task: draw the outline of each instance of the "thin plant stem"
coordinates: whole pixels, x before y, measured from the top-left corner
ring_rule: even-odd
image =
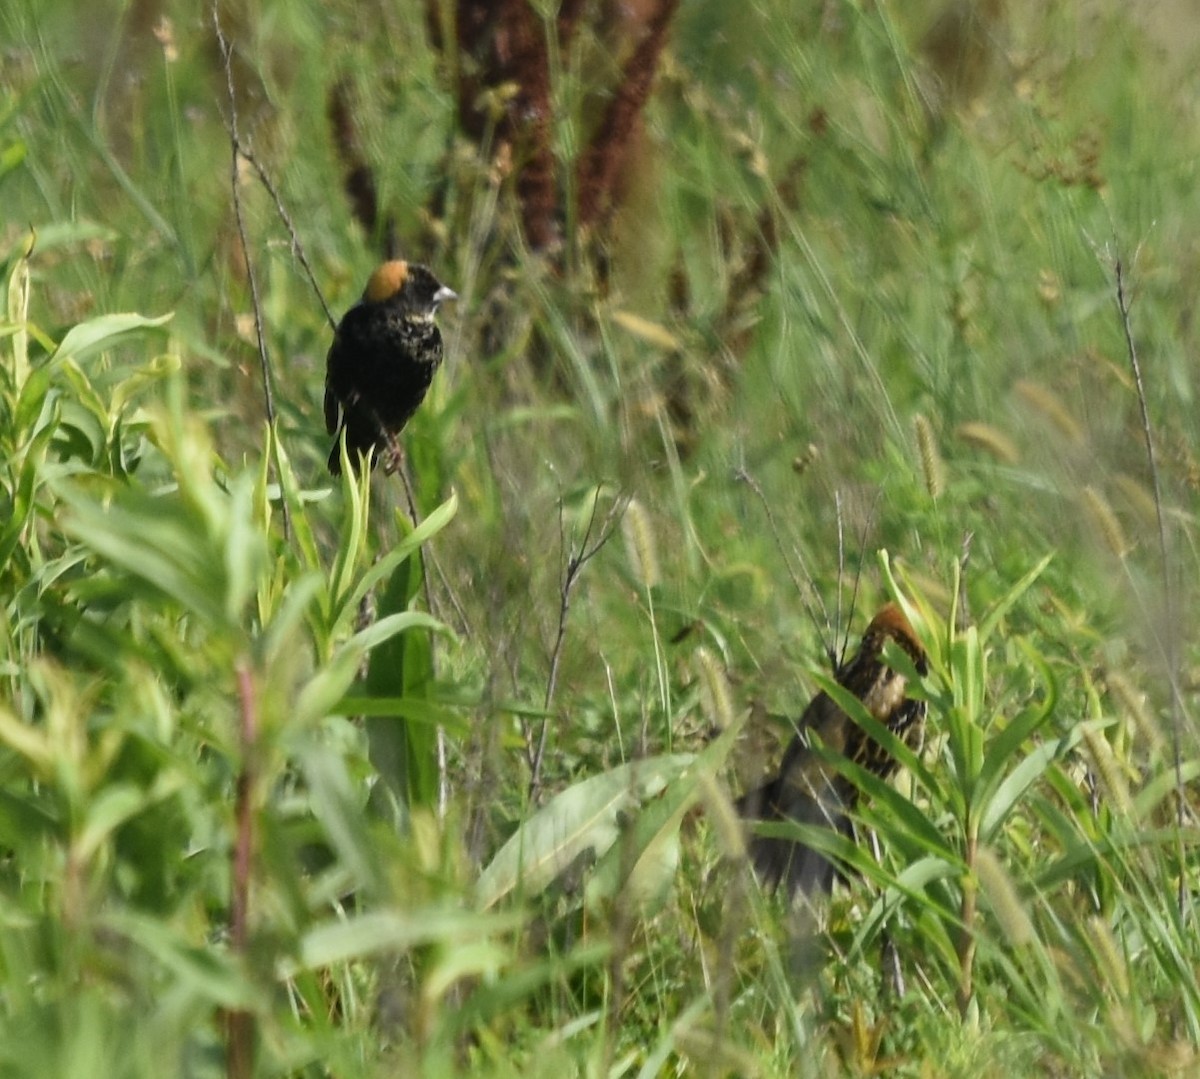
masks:
[[[1116,301],[1128,357],[1135,383],[1144,443],[1151,480],[1156,517],[1158,546],[1166,632],[1158,635],[1167,668],[1171,707],[1173,763],[1176,783],[1176,823],[1181,835],[1185,820],[1185,801],[1181,743],[1182,709],[1177,675],[1178,663],[1175,628],[1175,601],[1171,581],[1168,542],[1160,475],[1143,376],[1132,327],[1130,306],[1122,261],[1118,258],[1115,262]],[[1186,874],[1179,874],[1177,901],[1181,918],[1186,910],[1187,888]]]
[[[230,185],[237,229],[250,288],[265,410],[267,422],[272,431],[276,431],[276,414],[273,389],[273,375],[265,338],[263,317],[256,273],[250,253],[238,180],[241,139],[239,135],[235,88],[232,67],[232,48],[221,27],[218,9],[214,2],[212,18],[224,65],[229,106],[227,125],[230,138]],[[281,497],[280,502],[285,539],[290,542],[291,534],[290,510],[287,499]],[[279,474],[278,460],[274,460],[275,472]]]
[[[610,508],[593,541],[593,534],[596,530],[599,495],[598,490],[581,543],[567,557],[560,590],[559,615],[555,642],[552,650],[544,702],[544,711],[548,714],[554,698],[567,631],[572,592],[586,566],[608,542],[628,502],[627,496],[620,496]],[[541,774],[548,738],[549,714],[543,716],[536,745],[531,742],[528,747],[531,776],[529,787],[530,801],[536,801],[540,790]],[[565,532],[563,528],[563,509],[560,501],[559,512],[561,549],[565,549]]]

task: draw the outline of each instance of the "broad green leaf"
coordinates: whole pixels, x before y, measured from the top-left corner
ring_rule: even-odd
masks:
[[[423,612],[403,612],[379,620],[347,641],[301,690],[296,703],[295,717],[298,724],[305,725],[328,715],[355,679],[363,657],[373,648],[395,635],[413,629],[448,632],[442,624]]]
[[[349,591],[359,579],[359,564],[364,556],[370,505],[370,474],[364,470],[361,476],[356,475],[343,456],[343,468],[341,487],[343,493],[342,514],[334,563],[330,575],[330,592],[334,614],[332,629],[342,620],[352,622],[357,616],[360,597],[348,597]]]
[[[172,314],[152,318],[132,313],[114,313],[100,316],[73,326],[64,336],[50,362],[60,362],[69,358],[79,360],[113,343],[114,339],[137,330],[155,328],[163,325],[172,318]]]
[[[332,847],[343,864],[351,873],[356,885],[377,893],[382,883],[381,869],[374,855],[364,813],[364,791],[355,788],[342,757],[320,748],[311,748],[303,754],[302,763],[310,794],[312,809]]]
[[[735,722],[697,756],[693,763],[671,781],[663,793],[638,810],[632,826],[624,827],[622,837],[603,855],[587,883],[586,898],[589,906],[595,907],[600,901],[629,900],[645,917],[655,913],[667,896],[674,881],[679,860],[679,829],[685,815],[700,797],[698,775],[704,773],[712,778],[721,769],[741,730],[742,722]]]
[[[315,571],[324,567],[308,515],[308,507],[302,498],[290,460],[285,447],[276,430],[268,427],[266,431],[266,450],[263,456],[274,461],[278,471],[280,498],[289,511],[294,544],[305,569]]]
[[[210,626],[227,626],[226,584],[212,563],[216,554],[178,510],[178,503],[156,502],[146,499],[130,500],[129,505],[113,504],[107,509],[65,488],[59,493],[72,510],[63,527],[99,556],[169,597]]]
[[[414,529],[402,518],[398,516],[397,529],[406,533],[400,541],[385,554],[358,579],[351,593],[344,601],[347,611],[356,611],[364,596],[382,580],[391,577],[397,566],[412,556],[421,546],[444,528],[456,514],[458,505],[457,494],[453,494]],[[335,591],[335,596],[340,596],[342,591]]]
[[[0,529],[0,566],[6,564],[22,535],[37,504],[35,494],[41,477],[40,470],[44,460],[46,448],[54,434],[54,425],[46,424],[26,447],[21,463],[16,487],[13,492],[10,518]]]
[[[405,807],[436,805],[438,783],[437,728],[409,724],[404,718],[375,716],[367,720],[370,760],[389,791]],[[423,636],[406,635],[386,641],[372,653],[366,680],[368,691],[373,695],[420,700],[426,696],[433,676],[432,655],[429,639]],[[411,547],[408,556],[398,560],[379,601],[379,613],[384,616],[405,611],[419,591],[422,579],[422,559]]]
[[[1005,777],[997,786],[995,792],[983,804],[977,805],[976,812],[980,820],[979,837],[986,842],[992,842],[997,829],[1002,825],[1017,802],[1032,785],[1043,775],[1050,764],[1061,755],[1069,741],[1056,739],[1039,745],[1016,764],[1009,768]]]
[[[695,761],[695,757],[689,754],[642,759],[580,782],[559,793],[520,827],[483,871],[475,889],[479,905],[486,910],[518,887],[525,894],[536,894],[584,855],[602,856],[619,837],[621,814],[634,811],[648,800],[659,796],[667,786]]]
[[[335,964],[362,959],[384,952],[403,952],[419,945],[434,943],[447,947],[479,941],[499,933],[509,932],[521,924],[519,915],[486,915],[454,909],[435,908],[409,911],[377,911],[325,922],[308,931],[301,939],[298,959],[281,961],[279,971],[281,977],[290,977],[300,970],[325,968]]]
[[[0,842],[19,854],[42,843],[58,829],[58,821],[38,803],[33,793],[20,794],[0,789]],[[5,715],[0,709],[0,719]]]

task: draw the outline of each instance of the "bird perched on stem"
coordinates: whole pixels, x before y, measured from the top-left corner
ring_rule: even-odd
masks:
[[[332,475],[341,473],[340,436],[344,429],[348,455],[357,472],[363,459],[374,449],[372,464],[387,451],[391,470],[399,453],[395,439],[421,403],[443,358],[443,340],[434,319],[440,303],[456,298],[456,293],[439,282],[428,267],[395,259],[384,263],[371,275],[360,302],[348,310],[337,327],[327,358],[324,410],[328,432],[337,436],[327,463]]]
[[[746,819],[768,822],[792,821],[806,825],[824,826],[847,836],[851,830],[850,814],[858,801],[859,789],[824,756],[814,753],[810,739],[814,732],[825,749],[855,763],[882,778],[890,777],[898,765],[892,754],[834,702],[826,692],[819,693],[808,705],[784,754],[778,774],[763,786],[743,796],[737,808]],[[886,641],[894,641],[911,659],[918,673],[926,673],[925,652],[900,607],[887,603],[870,622],[857,653],[836,671],[836,681],[863,704],[872,717],[911,746],[918,743],[925,710],[924,702],[908,698],[906,676],[888,667],[882,655]],[[829,857],[797,840],[757,835],[750,840],[750,857],[762,883],[770,888],[784,884],[793,896],[823,894],[831,889],[837,870]]]

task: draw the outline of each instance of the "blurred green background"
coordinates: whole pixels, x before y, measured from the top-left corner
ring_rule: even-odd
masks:
[[[692,1],[669,18],[650,96],[630,126],[608,216],[579,221],[575,170],[663,3],[585,2],[567,48],[554,4],[528,5],[550,74],[548,144],[559,188],[553,244],[530,244],[521,192],[528,148],[500,137],[521,80],[463,92],[478,63],[447,31],[467,10],[486,11],[499,35],[518,4],[258,2],[219,10],[232,61],[225,67],[210,9],[158,0],[95,6],[14,0],[0,16],[0,256],[6,288],[0,530],[7,637],[0,711],[0,1075],[316,1074],[1187,1075],[1200,1033],[1200,956],[1194,938],[1197,444],[1195,408],[1199,13],[1196,3]],[[909,602],[934,660],[924,767],[863,810],[882,847],[807,929],[748,882],[728,801],[770,767],[830,658],[896,590]],[[389,253],[429,264],[461,297],[440,315],[448,362],[404,437],[420,531],[398,477],[332,483],[320,405],[331,327]],[[381,221],[366,229],[344,192],[348,142],[330,115],[339,99],[376,185]],[[252,277],[277,416],[268,434]],[[1117,266],[1144,387],[1139,394],[1117,294]],[[492,118],[483,139],[462,128],[467,105]],[[238,890],[251,904],[244,934],[231,927]],[[544,724],[547,749],[531,791],[531,764]],[[231,152],[230,117],[251,159]],[[253,1051],[232,1049],[245,1019]]]

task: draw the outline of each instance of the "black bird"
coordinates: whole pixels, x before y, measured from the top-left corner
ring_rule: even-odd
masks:
[[[443,341],[434,318],[440,303],[456,298],[456,293],[444,285],[423,265],[397,260],[384,263],[371,275],[360,302],[348,311],[337,326],[327,358],[324,410],[327,431],[337,437],[328,460],[330,473],[341,474],[340,435],[344,429],[349,458],[356,471],[373,448],[372,466],[387,452],[391,466],[397,453],[396,438],[423,400],[443,356]]]

